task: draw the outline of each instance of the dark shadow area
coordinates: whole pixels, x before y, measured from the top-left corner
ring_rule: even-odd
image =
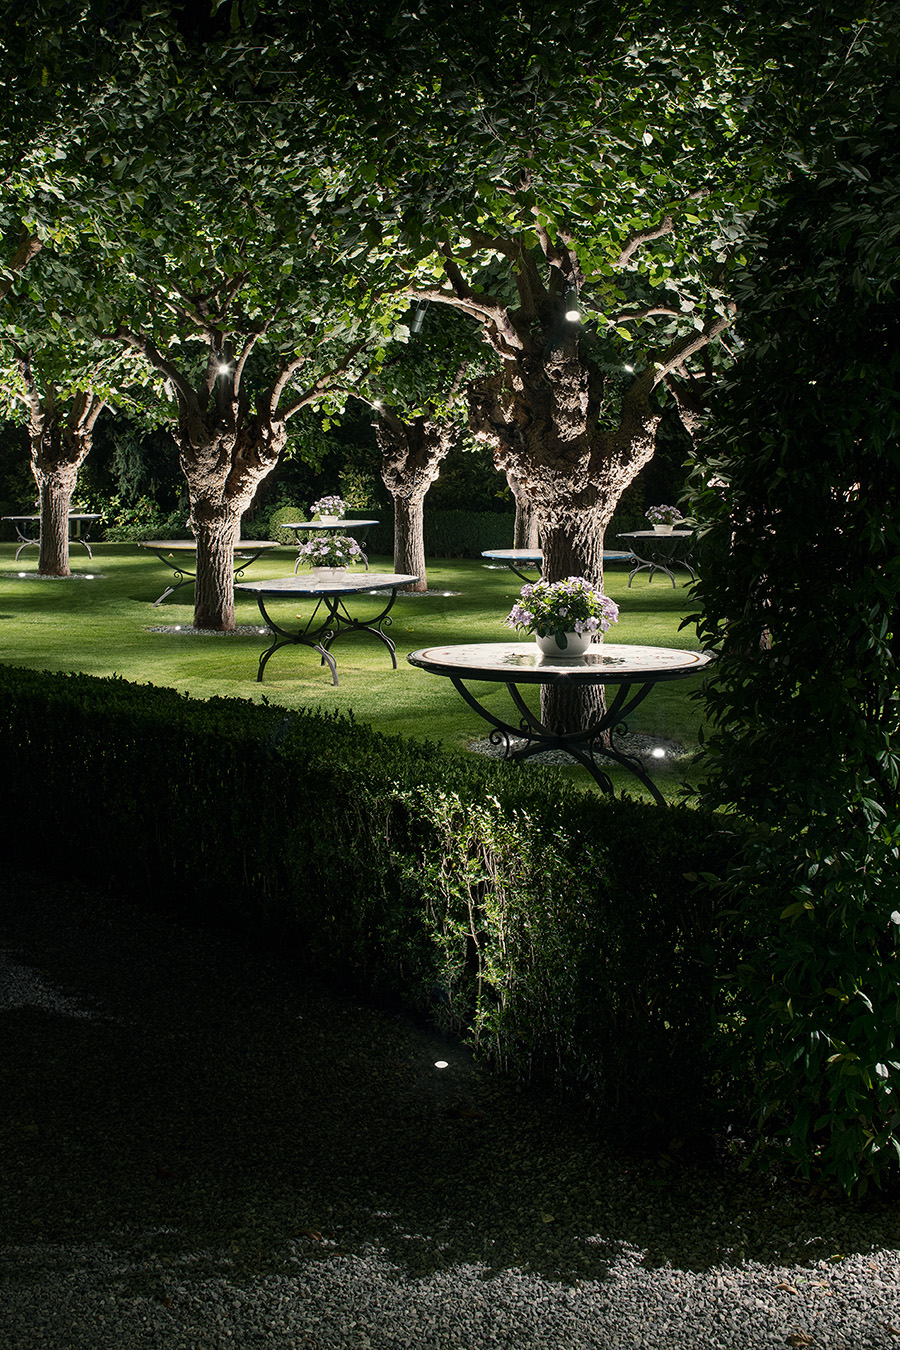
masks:
[[[126,1295],[153,1293],[161,1261],[193,1279],[219,1274],[237,1282],[290,1272],[318,1259],[377,1251],[404,1280],[470,1262],[489,1276],[512,1267],[561,1284],[604,1280],[619,1252],[638,1249],[645,1267],[703,1271],[722,1263],[803,1264],[898,1243],[895,1210],[812,1197],[799,1188],[750,1181],[731,1162],[691,1161],[630,1157],[604,1147],[601,1124],[585,1120],[573,1104],[544,1097],[482,1069],[466,1050],[405,1018],[311,983],[285,958],[247,951],[238,941],[182,926],[111,899],[21,873],[10,878],[0,921],[0,1020],[0,1116],[5,1144],[0,1186],[3,1244],[14,1249],[100,1243],[126,1259]],[[8,1271],[7,1280],[33,1277],[26,1259]]]

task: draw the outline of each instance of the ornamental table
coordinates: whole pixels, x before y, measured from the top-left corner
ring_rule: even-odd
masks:
[[[412,665],[449,678],[463,700],[492,726],[491,743],[504,746],[504,757],[520,762],[550,748],[564,751],[589,771],[600,788],[614,796],[613,782],[597,763],[597,755],[620,764],[640,780],[661,806],[665,799],[647,775],[639,760],[615,747],[615,737],[624,731],[624,719],[644,700],[657,683],[690,677],[703,671],[714,659],[713,654],[687,650],[594,642],[583,657],[541,656],[534,643],[482,643],[421,649],[406,657]],[[617,685],[614,696],[602,716],[584,731],[567,732],[545,726],[526,702],[518,686],[538,684]],[[522,720],[516,728],[485,707],[465,685],[465,681],[503,683]],[[513,750],[512,740],[524,740],[525,744]]]
[[[483,551],[481,556],[489,560],[503,562],[524,581],[531,582],[539,578],[530,577],[520,570],[520,566],[535,569],[540,577],[543,565],[543,552],[540,548],[534,549],[521,548],[517,549],[502,549]],[[603,562],[628,561],[633,555],[629,553],[604,551]]]
[[[282,522],[280,528],[290,529],[294,531],[297,544],[300,544],[300,531],[322,531],[334,533],[347,533],[358,539],[361,549],[364,545],[370,528],[379,524],[378,520],[356,520],[340,519],[334,522],[314,521],[288,522]],[[303,559],[298,557],[294,570],[295,575]],[[364,564],[368,569],[368,560]]]
[[[182,555],[196,552],[196,540],[158,540],[154,541],[142,541],[138,546],[155,553],[162,562],[172,569],[177,580],[175,584],[166,588],[162,594],[153,603],[154,607],[159,605],[169,596],[182,587],[194,582],[197,571],[191,571],[182,560]],[[280,546],[274,541],[251,541],[241,540],[234,552],[234,576],[239,577],[264,552]],[[171,555],[176,555],[174,561]]]
[[[71,528],[70,537],[71,541],[80,543],[86,551],[90,559],[93,555],[88,542],[93,523],[103,518],[101,513],[68,513],[68,521]],[[35,522],[40,522],[40,515],[5,516],[1,519],[13,523],[20,543],[14,558],[16,562],[26,546],[40,546],[39,530],[36,538],[33,526]],[[26,533],[28,524],[33,527]]]
[[[632,568],[629,575],[628,588],[638,571],[650,568],[648,582],[652,580],[654,571],[659,570],[669,576],[674,590],[676,583],[671,567],[682,566],[689,572],[692,580],[696,580],[696,574],[691,561],[692,542],[695,534],[689,530],[675,530],[666,533],[649,530],[623,533],[617,536],[627,540],[641,541],[639,545],[630,544]]]
[[[339,684],[335,661],[329,649],[335,640],[351,632],[365,631],[374,635],[387,647],[395,670],[397,666],[395,644],[382,630],[382,625],[392,623],[389,615],[399,588],[417,581],[418,577],[413,575],[370,573],[366,575],[348,575],[340,581],[318,582],[312,577],[285,577],[266,581],[241,583],[236,589],[256,595],[260,612],[273,637],[272,644],[260,655],[257,679],[261,683],[266,663],[279,648],[292,644],[307,646],[318,652],[323,662],[329,665],[334,686]],[[312,615],[300,624],[296,630],[289,630],[275,621],[266,609],[265,599],[315,599],[316,603]],[[378,613],[362,619],[354,618],[346,608],[346,597],[390,591],[387,601],[381,596],[382,607]]]

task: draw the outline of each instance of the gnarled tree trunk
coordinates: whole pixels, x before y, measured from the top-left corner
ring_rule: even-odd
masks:
[[[78,392],[67,404],[61,404],[52,386],[40,389],[30,361],[23,361],[20,366],[26,386],[32,472],[39,491],[40,531],[39,575],[55,577],[70,576],[68,514],[80,467],[90,451],[94,424],[104,402],[90,391]]]
[[[232,632],[235,626],[234,589],[234,548],[240,536],[241,518],[252,501],[259,484],[275,467],[286,439],[286,424],[244,412],[235,404],[224,410],[226,415],[205,417],[197,404],[182,409],[177,437],[182,468],[188,487],[192,523],[197,543],[194,624],[195,628]]]
[[[540,527],[538,514],[530,499],[522,489],[521,485],[511,470],[507,470],[506,478],[515,502],[515,517],[513,547],[520,549],[536,549],[540,547]]]
[[[530,344],[515,356],[507,355],[502,371],[469,386],[469,420],[474,436],[492,446],[495,462],[516,484],[540,522],[544,577],[551,582],[579,575],[602,586],[604,533],[622,493],[653,454],[655,433],[659,417],[649,404],[650,378],[635,380],[623,401],[619,427],[612,431],[599,426],[604,406],[604,378],[573,336],[538,353]],[[603,687],[548,686],[541,689],[542,718],[548,726],[581,729],[603,713]]]
[[[439,474],[441,464],[455,443],[459,430],[456,422],[420,417],[406,423],[389,408],[382,404],[380,418],[375,425],[376,437],[382,456],[382,478],[394,501],[394,568],[397,573],[418,576],[418,581],[405,588],[409,591],[421,592],[427,589],[423,518],[425,495]]]

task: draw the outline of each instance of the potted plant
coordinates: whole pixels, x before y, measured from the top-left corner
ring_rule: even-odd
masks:
[[[523,586],[519,599],[506,620],[508,626],[533,634],[540,653],[547,654],[583,655],[592,642],[602,641],[603,636],[618,619],[618,606],[601,590],[582,577],[570,577],[565,580],[552,583],[544,580]]]
[[[348,566],[356,562],[366,562],[365,555],[356,539],[346,535],[338,534],[314,538],[300,545],[298,552],[299,558],[311,567],[314,579],[318,582],[340,581],[344,576]]]
[[[676,522],[681,522],[682,514],[678,508],[670,505],[656,505],[649,508],[645,513],[646,519],[650,521],[655,532],[662,533],[671,533]]]
[[[312,504],[310,511],[313,520],[325,524],[333,524],[338,522],[346,512],[346,504],[339,496],[327,495]]]

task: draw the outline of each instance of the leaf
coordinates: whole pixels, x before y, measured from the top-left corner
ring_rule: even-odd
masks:
[[[799,1330],[792,1333],[786,1338],[789,1345],[797,1347],[808,1346],[814,1344],[814,1338],[804,1331]]]

